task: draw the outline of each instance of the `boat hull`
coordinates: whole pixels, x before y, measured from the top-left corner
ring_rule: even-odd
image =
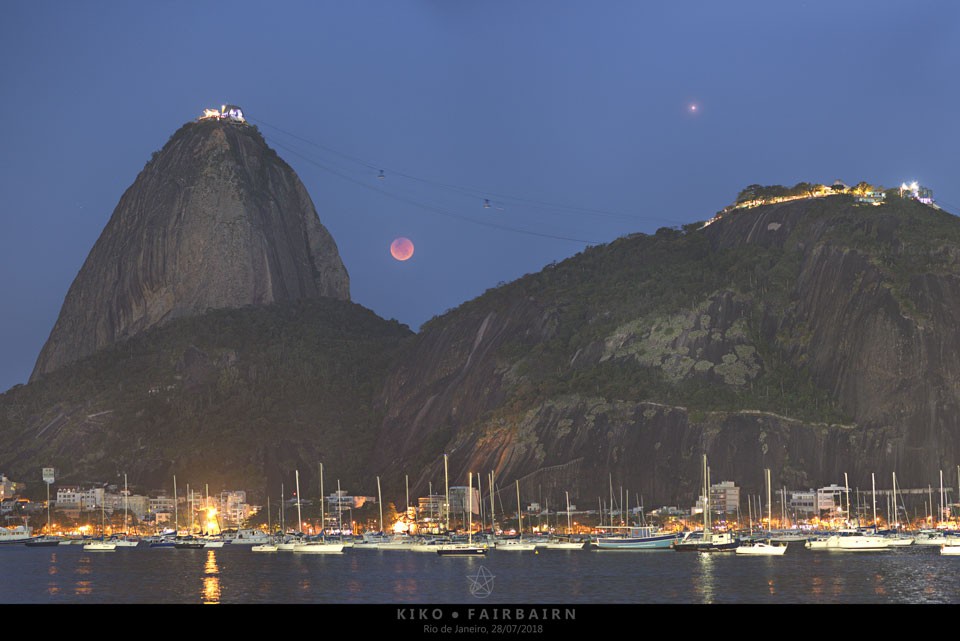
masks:
[[[605,538],[601,538],[596,541],[596,546],[602,550],[643,550],[670,549],[678,538],[675,534],[666,535],[651,537],[629,537],[619,538],[613,537]]]
[[[742,556],[781,556],[786,553],[787,545],[772,545],[764,543],[757,543],[752,545],[741,545],[736,548],[735,553]]]
[[[487,552],[487,548],[467,545],[469,546],[438,546],[436,553],[441,556],[484,556]]]
[[[341,543],[330,543],[309,542],[298,544],[293,547],[293,552],[303,554],[335,554],[342,553],[345,546]]]
[[[113,551],[117,548],[115,543],[99,542],[93,542],[91,543],[84,544],[83,549],[85,551]]]

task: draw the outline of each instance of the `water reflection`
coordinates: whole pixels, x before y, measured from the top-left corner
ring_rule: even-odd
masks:
[[[51,553],[47,571],[50,576],[56,576],[59,572],[57,564],[57,553]],[[46,594],[53,595],[59,594],[60,590],[58,583],[53,579],[48,585]]]
[[[400,579],[394,583],[394,593],[399,596],[414,597],[419,593],[419,588],[417,580],[413,578]]]
[[[85,555],[79,557],[79,566],[75,569],[75,574],[81,576],[89,575],[92,573],[91,556]],[[78,580],[74,586],[74,593],[78,595],[88,595],[92,593],[92,581],[88,580]]]
[[[714,599],[715,579],[715,561],[712,553],[706,552],[697,552],[700,573],[698,590],[701,594],[703,603],[713,603]]]
[[[884,579],[883,575],[875,574],[874,577],[876,583],[875,590],[875,594],[882,596],[886,595],[886,589],[884,585]]]
[[[218,604],[220,601],[221,591],[219,575],[220,571],[217,562],[215,551],[211,549],[207,551],[207,557],[204,570],[203,589],[203,603],[208,604]]]
[[[811,588],[811,592],[814,596],[818,596],[818,597],[823,595],[823,579],[819,576],[814,576],[811,580],[812,585]]]

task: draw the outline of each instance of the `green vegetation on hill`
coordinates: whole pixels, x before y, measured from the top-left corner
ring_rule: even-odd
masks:
[[[297,467],[311,472],[322,459],[333,473],[357,479],[380,422],[373,403],[398,346],[412,332],[395,321],[384,321],[370,311],[349,302],[323,299],[258,307],[212,311],[204,315],[173,321],[0,396],[0,431],[8,441],[1,469],[27,479],[38,476],[40,466],[58,466],[65,481],[108,479],[118,472],[130,472],[131,482],[169,484],[168,475],[177,474],[182,481],[230,487],[260,479],[278,482]]]
[[[565,261],[492,290],[433,323],[447,324],[477,308],[507,315],[518,300],[531,299],[544,309],[541,333],[516,331],[497,353],[515,382],[498,417],[510,406],[519,412],[568,394],[686,406],[691,412],[752,410],[769,412],[808,422],[849,423],[853,420],[825,385],[819,384],[806,365],[813,346],[805,322],[796,317],[796,286],[806,254],[816,242],[859,252],[878,267],[905,311],[913,309],[906,289],[917,274],[957,269],[960,228],[952,216],[910,200],[894,198],[881,207],[858,207],[851,195],[835,195],[772,205],[798,220],[785,243],[736,242],[717,248],[707,230],[691,224],[681,230],[664,228],[651,235],[637,234],[589,249]],[[731,306],[736,307],[736,320],[710,318],[709,309],[720,315]],[[760,208],[729,213],[754,219],[770,209]]]

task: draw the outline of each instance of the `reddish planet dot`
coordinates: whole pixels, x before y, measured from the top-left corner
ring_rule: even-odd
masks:
[[[390,246],[390,253],[397,261],[405,261],[412,257],[414,253],[414,244],[408,238],[402,237],[394,239]]]

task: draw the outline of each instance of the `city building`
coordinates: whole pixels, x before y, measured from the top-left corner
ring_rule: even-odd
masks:
[[[25,489],[25,484],[12,481],[4,475],[0,473],[0,499],[4,499],[14,497],[16,496]]]

